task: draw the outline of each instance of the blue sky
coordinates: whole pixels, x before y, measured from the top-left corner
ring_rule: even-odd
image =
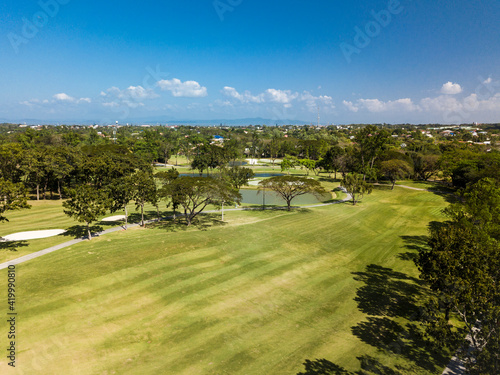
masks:
[[[322,124],[365,123],[430,123],[500,122],[500,3],[496,0],[475,1],[409,0],[365,1],[276,1],[246,0],[122,1],[118,3],[76,0],[47,0],[24,2],[5,0],[0,3],[0,88],[0,120],[19,121],[26,119],[60,122],[135,123],[148,120],[227,119],[259,117],[275,120],[299,120],[316,123],[319,109]]]

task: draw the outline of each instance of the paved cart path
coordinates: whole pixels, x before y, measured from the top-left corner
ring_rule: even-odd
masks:
[[[455,356],[453,356],[450,362],[443,372],[442,375],[461,375],[466,374],[466,370],[461,360]]]

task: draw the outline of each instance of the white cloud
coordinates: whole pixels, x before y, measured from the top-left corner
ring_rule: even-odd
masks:
[[[225,86],[222,91],[222,93],[230,97],[237,99],[241,101],[244,101],[244,97],[240,93],[239,94],[235,88],[227,86]]]
[[[136,108],[144,106],[143,100],[152,99],[159,97],[159,95],[151,89],[146,89],[141,86],[130,86],[124,90],[114,86],[107,89],[106,92],[101,91],[100,95],[103,99],[108,101],[102,103],[103,106],[108,107],[115,108],[121,106],[126,106],[130,108]]]
[[[155,93],[153,89],[146,89],[141,86],[130,86],[126,89],[121,90],[117,87],[112,87],[107,89],[107,93],[105,92],[101,92],[101,96],[105,97],[109,95],[114,96],[117,98],[125,100],[136,100],[153,99],[159,97],[159,95]]]
[[[488,120],[480,120],[484,122],[493,122],[500,114],[500,92],[487,98],[474,93],[460,100],[448,95],[442,95],[435,98],[425,98],[421,100],[420,104],[423,110],[437,118],[441,117],[445,123],[461,123],[473,120],[482,119],[490,119]]]
[[[483,80],[483,84],[486,84],[484,85],[489,84],[492,82],[492,78],[490,77],[484,81]]]
[[[54,95],[53,94],[54,101],[57,102],[76,103],[76,104],[83,103],[90,103],[93,101],[89,98],[83,98],[77,99],[64,93],[59,93]],[[42,101],[42,103],[47,104],[50,102],[46,99]],[[38,99],[37,102],[39,102]]]
[[[246,91],[243,93],[239,93],[236,89],[232,87],[227,86],[223,88],[222,93],[227,96],[234,99],[238,100],[243,103],[276,103],[283,104],[284,108],[289,108],[292,106],[292,102],[299,97],[299,94],[290,90],[268,89],[261,93],[257,95],[252,95],[252,92]]]
[[[123,103],[128,106],[128,107],[133,108],[143,107],[144,105],[145,104],[141,102],[137,102],[126,100],[124,100]]]
[[[213,102],[215,103],[208,105],[212,107],[213,107],[214,104],[218,106],[225,107],[232,107],[233,105],[233,103],[228,100],[222,100],[218,99]]]
[[[53,98],[58,101],[67,102],[75,102],[76,100],[76,99],[70,96],[65,93],[60,93],[53,95]]]
[[[464,99],[463,107],[467,111],[500,111],[500,93],[498,93],[493,96],[489,98],[482,100],[478,100],[478,94],[472,94]]]
[[[90,103],[93,101],[89,98],[83,98],[77,99],[64,93],[60,93],[53,95],[54,100],[51,102],[56,102],[75,103],[77,104],[82,103]],[[41,102],[41,103],[45,104],[51,103],[46,99]],[[37,100],[35,101],[31,101],[34,102],[38,103],[41,101]]]
[[[225,86],[222,91],[223,94],[227,96],[238,100],[242,102],[243,103],[262,103],[264,100],[264,94],[259,94],[261,95],[254,96],[248,91],[246,91],[242,94],[238,92],[235,88],[231,87]]]
[[[360,104],[366,109],[371,112],[381,112],[386,110],[386,104],[383,102],[377,99],[359,99],[358,102]]]
[[[266,98],[271,102],[275,102],[287,105],[288,104],[289,104],[300,95],[297,93],[293,93],[289,90],[288,90],[266,89],[265,94]]]
[[[351,101],[348,101],[344,100],[343,103],[344,106],[348,108],[347,109],[353,112],[358,112],[359,110],[359,108],[354,105]]]
[[[220,91],[230,100],[239,102],[243,104],[260,104],[268,110],[279,111],[278,106],[282,109],[289,109],[295,106],[297,110],[306,110],[315,114],[319,106],[323,112],[331,113],[335,106],[332,97],[325,95],[315,96],[308,91],[303,91],[303,94],[289,90],[285,90],[270,88],[254,96],[250,91],[238,92],[234,87],[226,86]],[[280,113],[278,117],[282,118],[284,116]],[[257,110],[254,105],[251,110]],[[302,103],[302,107],[296,105]],[[215,103],[219,105],[220,103]]]
[[[392,107],[391,109],[399,110],[414,111],[420,111],[421,109],[417,104],[416,106],[410,98],[403,98],[397,100],[393,102],[389,102],[390,107]]]
[[[458,111],[462,109],[462,105],[460,101],[453,97],[442,95],[435,98],[426,98],[422,99],[420,103],[423,109],[427,111]]]
[[[222,93],[226,95],[237,99],[242,100],[242,95],[238,93],[236,89],[232,87],[226,86],[221,90]]]
[[[48,103],[48,101],[47,100],[41,101],[38,99],[33,99],[29,100],[22,101],[18,104],[25,105],[31,107],[35,105],[37,105],[41,103]]]
[[[159,95],[155,93],[152,89],[146,89],[141,86],[130,86],[126,90],[125,89],[123,94],[127,97],[128,97],[136,99],[151,99],[159,97]]]
[[[449,81],[443,85],[441,89],[441,93],[449,95],[455,95],[461,93],[463,90],[461,86],[457,83],[453,83]]]
[[[170,80],[164,80],[158,81],[158,85],[162,90],[166,90],[171,91],[174,97],[203,97],[207,96],[207,88],[201,86],[198,82],[194,81],[187,81],[183,82],[175,77],[174,79]]]
[[[464,122],[468,117],[486,112],[500,112],[500,93],[498,93],[486,99],[480,99],[477,94],[472,94],[461,100],[457,100],[456,98],[444,95],[434,98],[425,98],[421,100],[420,104],[423,109],[428,112],[440,113],[441,115],[453,113],[458,114]]]
[[[385,102],[378,99],[359,99],[356,106],[350,102],[344,101],[344,105],[351,111],[356,112],[359,108],[363,108],[371,112],[401,111],[413,112],[414,111],[420,111],[421,109],[419,106],[414,104],[410,98],[404,98]]]
[[[310,112],[316,112],[318,107],[318,106],[322,106],[324,110],[325,109],[334,109],[335,107],[332,97],[324,95],[316,96],[312,95],[309,91],[304,91],[300,96],[299,100],[305,102],[307,107]]]

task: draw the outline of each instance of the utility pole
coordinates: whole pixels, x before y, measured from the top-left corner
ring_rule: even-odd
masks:
[[[116,136],[118,124],[118,121],[116,121],[116,123],[114,127],[113,128],[113,140],[114,144],[116,144],[116,140],[117,140]]]

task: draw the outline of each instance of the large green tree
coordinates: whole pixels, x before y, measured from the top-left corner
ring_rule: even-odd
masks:
[[[467,334],[471,344],[471,348],[464,347],[460,353],[466,362],[468,370],[471,374],[500,374],[500,208],[500,189],[494,180],[483,179],[467,188],[462,195],[461,202],[453,204],[444,211],[448,219],[444,224],[431,226],[428,244],[429,249],[420,253],[416,262],[422,277],[429,285],[433,293],[428,305],[426,320],[428,331],[440,343],[453,349],[459,339],[463,340]]]
[[[342,180],[341,184],[351,196],[353,204],[354,205],[362,199],[365,194],[370,194],[372,191],[372,185],[364,181],[363,175],[354,173],[346,174]]]
[[[439,170],[439,155],[429,154],[423,154],[414,152],[409,154],[413,162],[414,168],[414,174],[416,179],[420,179],[426,181]]]
[[[372,172],[375,160],[381,155],[384,149],[384,145],[388,142],[389,134],[385,129],[381,129],[374,125],[369,125],[357,131],[354,139],[357,145],[357,154],[359,159],[361,172],[363,173],[363,180],[365,180],[366,175],[372,175]]]
[[[315,160],[309,159],[299,159],[298,162],[300,166],[306,169],[306,175],[309,175],[309,173],[311,170],[315,170],[317,162]]]
[[[71,156],[71,152],[69,148],[63,147],[54,148],[51,152],[52,156],[47,164],[50,172],[50,175],[54,180],[57,187],[57,192],[59,196],[59,199],[62,199],[62,185],[64,180],[70,175],[74,168],[74,167],[71,163],[72,159]]]
[[[337,145],[329,148],[325,155],[323,159],[318,162],[319,166],[325,170],[331,177],[331,172],[334,172],[335,174],[334,178],[337,179],[337,173],[341,166],[341,158],[345,152],[343,148]]]
[[[231,187],[228,183],[221,179],[182,176],[176,179],[170,184],[166,186],[167,193],[177,204],[183,208],[187,226],[190,226],[194,218],[198,215],[210,204],[219,204],[223,202],[229,203],[234,201],[238,201],[242,198],[237,190]]]
[[[26,180],[28,184],[32,186],[36,191],[36,196],[38,201],[40,198],[40,188],[43,182],[47,176],[47,170],[46,165],[47,153],[46,148],[40,146],[39,148],[31,150],[24,155],[22,163],[22,168],[26,176]]]
[[[169,185],[175,180],[179,177],[179,171],[172,167],[170,170],[158,172],[155,176],[161,183],[161,187],[158,191],[158,195],[160,199],[163,199],[167,201],[167,207],[172,207],[173,211],[173,221],[176,222],[176,212],[178,208],[180,203],[176,199],[175,195],[170,194]]]
[[[146,203],[151,203],[156,206],[158,205],[158,196],[156,183],[151,169],[144,169],[138,171],[130,177],[132,188],[132,198],[135,202],[136,206],[136,209],[140,209],[141,213],[141,225],[144,226],[145,225],[144,216],[144,210]]]
[[[445,176],[450,176],[453,184],[456,187],[464,188],[469,184],[474,183],[483,178],[493,178],[500,182],[500,152],[493,150],[490,152],[485,152],[481,150],[467,149],[453,149],[442,154],[439,162]]]
[[[92,236],[90,228],[90,224],[98,219],[99,216],[104,215],[111,206],[111,201],[107,193],[101,189],[96,189],[92,186],[88,185],[81,185],[69,191],[70,200],[63,202],[64,212],[67,215],[74,218],[78,221],[86,224],[86,228],[88,235],[88,239],[91,240]]]
[[[26,189],[22,183],[14,183],[10,181],[0,178],[0,222],[9,220],[4,216],[6,211],[22,209],[26,208],[30,208],[27,202],[28,198]]]
[[[287,210],[291,211],[291,201],[298,196],[300,196],[308,193],[320,197],[326,193],[326,191],[317,180],[303,177],[291,176],[276,176],[260,181],[259,184],[261,190],[270,190],[274,192],[285,200],[287,204]]]
[[[297,158],[288,156],[284,158],[280,164],[281,168],[281,171],[287,171],[287,174],[291,173],[288,171],[293,168],[297,165]]]
[[[132,176],[124,176],[113,181],[108,187],[108,191],[111,201],[110,212],[116,212],[123,209],[125,213],[125,223],[124,228],[127,229],[128,221],[128,213],[127,206],[134,197],[134,181]]]
[[[13,182],[20,182],[22,178],[23,174],[23,170],[21,167],[23,160],[23,155],[26,151],[22,149],[20,144],[16,143],[9,143],[0,145],[0,177]]]
[[[275,136],[268,142],[267,146],[267,150],[270,158],[270,160],[271,158],[273,169],[275,165],[275,161],[278,157],[281,145],[280,144],[281,142],[279,137]]]
[[[233,150],[229,148],[225,148],[221,146],[214,144],[210,144],[201,146],[198,153],[193,160],[191,164],[192,169],[198,170],[202,175],[203,170],[207,169],[207,173],[211,169],[220,168],[225,166],[233,157]]]
[[[390,159],[392,160],[383,161],[381,164],[381,173],[393,183],[391,189],[394,189],[395,183],[397,179],[401,179],[411,175],[413,171],[412,167],[405,161],[396,159]]]
[[[222,171],[222,174],[235,189],[239,190],[243,185],[247,185],[250,179],[254,177],[255,174],[251,168],[243,167],[235,165]]]

